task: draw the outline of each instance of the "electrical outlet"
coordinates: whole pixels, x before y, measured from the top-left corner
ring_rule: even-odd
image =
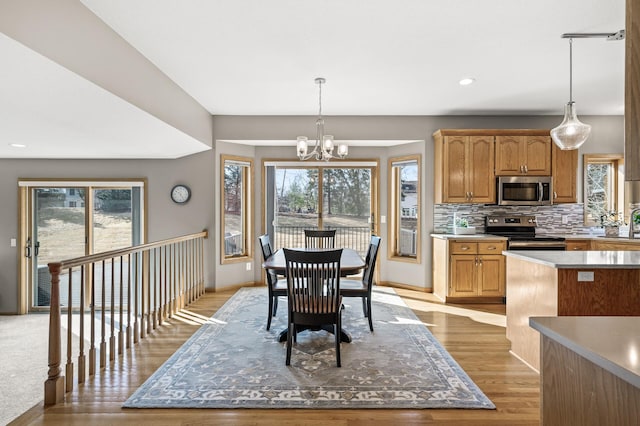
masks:
[[[578,279],[577,277],[578,282],[593,282],[594,280],[594,272],[590,271],[589,272],[585,271],[578,271]]]
[[[568,224],[568,215],[562,215],[562,224]]]
[[[247,262],[246,265],[246,271],[251,271],[251,266],[252,266],[251,262]]]

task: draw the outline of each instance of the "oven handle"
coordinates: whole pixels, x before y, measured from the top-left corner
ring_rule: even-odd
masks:
[[[510,241],[508,244],[508,249],[515,248],[525,249],[529,247],[533,248],[535,247],[539,247],[556,248],[563,251],[566,247],[566,243],[562,241],[552,242],[542,242],[530,241]]]

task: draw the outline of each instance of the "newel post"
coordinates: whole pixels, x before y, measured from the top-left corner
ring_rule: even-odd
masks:
[[[63,400],[64,396],[64,378],[61,374],[60,364],[61,360],[61,316],[60,307],[59,278],[61,270],[61,263],[48,263],[51,279],[50,310],[49,333],[48,364],[49,368],[48,373],[48,378],[44,384],[44,405],[50,405],[57,404]]]

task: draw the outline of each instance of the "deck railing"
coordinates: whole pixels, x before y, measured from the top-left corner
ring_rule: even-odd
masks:
[[[335,248],[346,247],[356,250],[362,257],[366,256],[371,237],[371,228],[368,226],[357,227],[351,226],[342,227],[338,226],[325,226],[324,229],[331,230],[336,229],[335,244]],[[304,236],[304,229],[318,229],[317,227],[309,226],[287,226],[275,225],[273,243],[275,249],[286,247],[304,247],[305,243]]]
[[[74,357],[77,356],[77,384],[85,383],[88,376],[95,375],[97,366],[102,370],[107,364],[107,354],[111,361],[149,334],[186,306],[199,298],[204,292],[204,240],[207,236],[207,231],[147,244],[96,254],[49,264],[51,282],[48,366],[48,377],[45,383],[44,404],[49,405],[61,402],[65,394],[72,391],[74,386]],[[66,354],[65,375],[61,375],[62,312],[66,312]],[[68,280],[66,306],[61,306],[60,281],[61,275]],[[87,355],[85,349],[85,343],[89,346]],[[99,353],[99,365],[95,361]],[[74,343],[74,330],[77,335]]]

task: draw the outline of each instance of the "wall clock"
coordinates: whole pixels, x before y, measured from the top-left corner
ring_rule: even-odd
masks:
[[[171,193],[171,198],[174,202],[179,204],[183,204],[189,201],[191,195],[191,191],[189,187],[185,185],[179,184],[172,188]]]

